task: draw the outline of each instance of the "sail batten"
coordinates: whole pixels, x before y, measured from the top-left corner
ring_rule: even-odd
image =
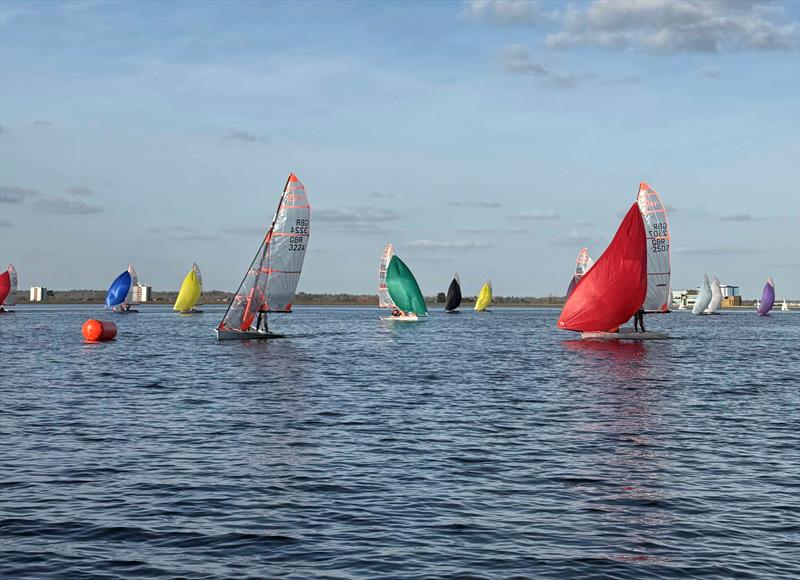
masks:
[[[247,331],[253,328],[258,312],[290,312],[299,279],[310,234],[310,205],[303,185],[294,174],[290,174],[270,226],[257,251],[219,326],[220,329]]]

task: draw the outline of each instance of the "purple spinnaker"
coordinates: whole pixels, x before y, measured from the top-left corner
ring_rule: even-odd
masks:
[[[774,304],[775,296],[774,284],[771,278],[769,278],[763,289],[761,301],[760,305],[757,311],[760,316],[768,314]]]

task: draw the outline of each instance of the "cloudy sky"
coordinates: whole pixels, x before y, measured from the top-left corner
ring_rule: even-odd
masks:
[[[443,291],[457,270],[469,294],[490,276],[499,295],[563,294],[582,245],[599,257],[644,178],[670,206],[674,289],[698,285],[704,272],[741,286],[745,296],[756,296],[768,275],[775,277],[778,297],[800,297],[800,72],[798,3],[676,0],[567,2],[224,2],[2,2],[0,11],[0,260],[18,267],[21,285],[43,284],[51,288],[103,288],[132,261],[144,281],[159,289],[176,289],[193,261],[200,263],[207,288],[234,290],[258,245],[290,170],[305,183],[312,205],[312,234],[300,290],[373,292],[382,248],[389,240],[415,272],[425,293]]]

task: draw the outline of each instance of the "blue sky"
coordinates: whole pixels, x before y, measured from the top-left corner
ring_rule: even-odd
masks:
[[[290,170],[305,183],[312,205],[312,236],[299,289],[307,291],[374,292],[380,251],[389,240],[414,271],[425,294],[444,291],[457,270],[467,293],[475,293],[488,276],[500,295],[563,294],[582,245],[599,257],[644,178],[671,208],[673,288],[698,286],[704,272],[741,286],[745,296],[756,296],[769,274],[775,278],[778,297],[800,298],[800,66],[797,3],[653,1],[581,2],[174,2],[0,2],[0,15],[0,262],[16,264],[22,286],[42,284],[52,288],[104,288],[131,261],[144,281],[159,289],[176,289],[194,260],[203,268],[206,287],[233,291],[257,246]]]

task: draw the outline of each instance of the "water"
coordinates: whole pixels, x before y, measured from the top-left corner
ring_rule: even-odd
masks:
[[[83,320],[102,314],[96,307],[18,306],[16,314],[0,316],[2,491],[0,510],[0,577],[135,578],[446,576],[610,577],[787,577],[800,575],[798,517],[800,510],[798,391],[800,315],[777,313],[761,319],[751,312],[699,318],[681,312],[647,319],[650,328],[670,331],[675,340],[639,344],[587,343],[555,328],[556,310],[499,309],[487,314],[440,315],[416,324],[380,322],[377,309],[306,308],[272,322],[292,338],[259,342],[215,342],[211,330],[223,313],[217,306],[189,318],[156,306],[116,318],[120,332],[115,343],[85,344],[79,332]]]

